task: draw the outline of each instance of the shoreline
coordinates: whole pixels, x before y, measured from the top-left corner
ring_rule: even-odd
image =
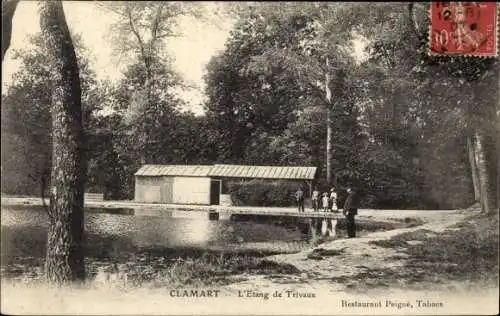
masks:
[[[129,209],[140,212],[182,211],[211,212],[215,212],[235,214],[263,215],[278,216],[299,216],[296,207],[271,207],[249,206],[200,205],[170,204],[141,203],[130,200],[109,200],[85,199],[85,208],[92,209],[107,209],[111,210],[124,209]],[[436,214],[452,214],[464,210],[401,210],[379,209],[358,209],[358,217],[373,217],[383,219],[400,218],[410,217],[431,218]],[[44,206],[40,197],[27,197],[1,196],[1,206]],[[308,217],[324,217],[341,218],[345,217],[341,213],[321,212],[315,212],[310,208],[306,208],[305,213]],[[47,206],[50,200],[45,198]]]

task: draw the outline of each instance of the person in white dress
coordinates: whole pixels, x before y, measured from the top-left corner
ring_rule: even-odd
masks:
[[[323,194],[322,200],[322,204],[324,212],[328,212],[329,203],[329,199],[328,194],[329,193],[325,192]]]
[[[312,202],[312,206],[314,211],[318,211],[319,209],[320,203],[319,199],[320,199],[319,195],[319,191],[315,188],[313,192],[312,193],[312,199],[311,197]]]
[[[337,194],[334,189],[333,187],[330,192],[329,202],[330,202],[332,212],[338,212],[337,203]]]

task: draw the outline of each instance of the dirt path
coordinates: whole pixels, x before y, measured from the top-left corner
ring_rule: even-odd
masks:
[[[286,287],[292,284],[324,288],[334,292],[348,290],[354,284],[349,282],[349,277],[362,274],[371,271],[403,268],[409,255],[404,252],[405,248],[389,248],[377,246],[371,242],[386,240],[398,235],[419,230],[425,230],[430,237],[435,233],[443,232],[451,226],[463,220],[469,213],[462,211],[429,213],[423,219],[427,222],[422,225],[409,228],[404,228],[372,233],[354,239],[339,239],[321,244],[314,248],[291,254],[283,254],[266,257],[267,260],[283,264],[291,264],[303,272],[298,276],[246,276],[247,280],[231,285],[239,289],[242,285],[249,286],[265,286],[274,287],[282,285]],[[374,289],[378,284],[373,284]],[[408,241],[417,243],[420,241]]]

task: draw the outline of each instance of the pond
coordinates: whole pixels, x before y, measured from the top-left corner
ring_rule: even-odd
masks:
[[[297,252],[310,247],[303,229],[300,229],[300,224],[293,221],[247,220],[243,219],[209,220],[208,213],[184,211],[165,212],[162,216],[150,216],[138,214],[125,210],[94,210],[85,211],[85,254],[87,262],[116,263],[143,261],[147,262],[155,258],[166,260],[178,258],[197,258],[209,253],[243,254],[254,257],[260,257],[271,254]],[[41,274],[45,252],[48,223],[47,214],[43,208],[33,206],[13,207],[1,206],[1,243],[2,249],[1,260],[2,276],[13,277],[29,272],[33,274]]]
[[[273,254],[298,252],[311,247],[308,232],[308,224],[302,219],[295,217],[275,217],[248,215],[237,215],[217,220],[211,220],[208,212],[181,210],[160,211],[156,210],[142,210],[136,213],[130,209],[88,209],[85,213],[85,231],[84,250],[87,279],[96,280],[101,272],[109,275],[121,269],[134,284],[155,284],[159,286],[197,282],[208,284],[228,282],[228,278],[250,273],[265,274],[286,274],[299,272],[295,267],[284,264],[277,264],[262,257]],[[43,271],[48,225],[48,215],[42,207],[27,205],[21,206],[1,206],[1,256],[0,275],[9,279],[26,281],[43,280]],[[365,219],[356,221],[359,237],[373,231],[387,230],[419,224],[411,221],[395,222],[379,222]],[[345,238],[345,222],[340,219],[335,238]]]

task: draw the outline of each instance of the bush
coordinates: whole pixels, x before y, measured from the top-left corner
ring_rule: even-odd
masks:
[[[301,185],[300,183],[287,181],[277,181],[251,180],[251,181],[229,182],[228,187],[233,205],[242,206],[240,205],[253,206],[279,206],[279,207],[295,205],[295,193]],[[307,190],[303,188],[305,194],[307,194]]]

